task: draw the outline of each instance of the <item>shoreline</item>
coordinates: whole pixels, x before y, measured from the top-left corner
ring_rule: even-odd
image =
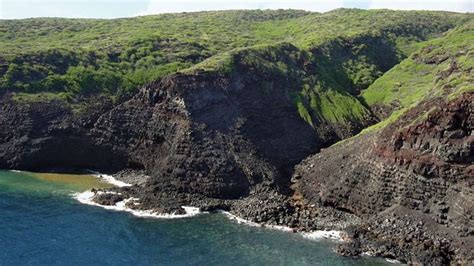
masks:
[[[201,211],[198,207],[186,206],[180,206],[185,210],[186,214],[174,214],[158,213],[151,210],[135,210],[126,206],[129,202],[138,200],[138,198],[129,198],[122,201],[118,202],[113,206],[102,205],[95,202],[91,199],[98,193],[90,190],[80,193],[73,193],[73,198],[83,204],[102,208],[108,210],[123,212],[127,212],[139,218],[166,219],[174,219],[189,218],[205,214],[212,214],[211,212]],[[297,233],[304,238],[315,241],[327,240],[339,243],[349,241],[343,238],[344,231],[332,230],[318,230],[314,231]],[[243,225],[287,232],[296,233],[294,229],[284,226],[261,224],[244,219],[224,210],[218,210],[212,213],[220,213],[226,216],[229,220]],[[130,184],[120,181],[109,175],[104,175],[96,172],[95,175],[105,181],[115,185],[132,186]],[[399,260],[384,258],[388,263],[395,264],[402,264]],[[366,253],[365,256],[374,257],[370,254]],[[111,194],[116,192],[107,192]]]
[[[227,211],[222,210],[218,210],[214,212],[201,211],[198,207],[186,206],[180,206],[184,210],[186,214],[160,213],[150,210],[137,210],[127,207],[128,202],[138,201],[138,198],[129,198],[118,202],[114,205],[102,205],[97,203],[92,200],[97,193],[121,194],[116,192],[104,192],[102,191],[94,192],[90,189],[83,192],[76,192],[71,194],[72,198],[76,200],[81,204],[99,207],[108,210],[123,212],[127,212],[139,218],[166,219],[174,219],[189,218],[200,215],[206,214],[219,213],[224,215],[231,221],[248,226],[281,231],[286,232],[296,233],[295,229],[289,227],[256,223],[239,217]],[[349,241],[343,238],[344,231],[332,230],[315,230],[317,231],[305,232],[301,232],[297,233],[303,238],[316,241],[323,240],[329,240],[335,242],[344,242]],[[87,170],[90,174],[103,181],[118,187],[128,187],[133,185],[119,180],[111,175],[102,174],[98,172]],[[392,264],[402,264],[399,260],[393,259],[383,258],[388,262]],[[25,172],[20,170],[8,170],[12,172]],[[374,256],[368,253],[362,255],[372,257]],[[139,204],[138,202],[134,204]]]
[[[198,208],[186,206],[182,206],[186,213],[187,214],[161,214],[154,212],[151,210],[135,210],[125,206],[130,202],[138,200],[137,198],[129,198],[118,202],[114,205],[102,205],[97,203],[92,200],[96,193],[89,190],[86,191],[72,194],[73,198],[83,204],[88,205],[100,207],[109,210],[119,211],[126,212],[133,214],[134,216],[146,218],[155,218],[168,219],[181,218],[192,217],[197,215],[201,213]],[[118,187],[129,187],[133,185],[119,180],[114,177],[110,175],[101,174],[101,173],[89,170],[94,176],[102,180]],[[115,192],[98,192],[101,193],[106,193],[115,194]]]
[[[182,206],[186,213],[187,214],[162,214],[149,210],[135,210],[125,206],[130,202],[138,200],[137,198],[129,198],[122,201],[118,202],[114,205],[102,205],[95,202],[91,199],[97,194],[89,190],[81,193],[72,193],[73,198],[83,204],[88,205],[100,207],[105,209],[130,213],[135,216],[145,218],[171,219],[192,217],[207,212],[201,212],[198,208],[186,206]]]
[[[129,198],[118,202],[114,205],[102,205],[95,202],[91,199],[96,195],[97,192],[92,192],[91,189],[83,192],[77,192],[70,194],[73,198],[82,204],[99,207],[108,210],[127,212],[137,217],[145,218],[166,219],[175,219],[192,217],[203,214],[210,214],[210,212],[200,211],[198,207],[186,206],[180,206],[184,210],[186,214],[163,213],[158,213],[151,210],[136,210],[126,206],[129,202],[138,200],[138,198]],[[256,223],[239,217],[227,211],[221,210],[217,210],[216,213],[220,213],[226,216],[230,220],[238,223],[239,224],[244,224],[248,226],[264,228],[286,232],[296,232],[293,228],[282,226]],[[325,239],[339,242],[343,242],[342,235],[343,231],[331,230],[317,230],[315,231],[299,233],[305,238],[315,240]],[[113,185],[117,187],[129,187],[134,185],[118,180],[114,176],[100,173],[89,169],[84,169],[91,175],[105,182]],[[20,170],[8,170],[12,172],[25,172]],[[114,194],[117,192],[103,192],[101,191],[97,193],[107,193]]]
[[[121,181],[117,179],[111,175],[104,174],[88,169],[85,170],[91,174],[91,175],[95,176],[100,179],[108,183],[118,187],[127,187],[132,186],[132,184]]]
[[[133,184],[127,183],[117,179],[111,175],[103,174],[99,172],[88,169],[83,170],[88,173],[86,174],[85,173],[79,174],[76,175],[85,175],[93,176],[101,180],[106,183],[113,185],[117,187],[128,187],[133,186]],[[17,173],[29,173],[27,172],[38,174],[46,173],[49,174],[49,173],[54,174],[65,174],[67,173],[53,172],[55,171],[48,172],[50,171],[40,172],[33,172],[22,170],[11,169],[6,171]]]
[[[83,204],[99,207],[108,210],[127,212],[137,217],[142,218],[167,219],[173,219],[188,218],[204,214],[211,214],[211,212],[200,211],[199,207],[185,206],[181,206],[187,214],[159,213],[149,210],[135,210],[126,206],[130,202],[138,200],[137,198],[129,198],[119,202],[114,205],[103,205],[96,203],[91,199],[97,194],[89,190],[81,193],[73,193],[73,198]],[[218,210],[214,213],[220,213],[227,217],[231,221],[237,222],[239,224],[243,224],[248,226],[264,228],[286,232],[296,232],[293,228],[282,226],[262,224],[256,223],[239,217],[227,211]],[[339,242],[344,242],[342,235],[343,231],[329,230],[315,230],[317,231],[298,233],[304,238],[314,240],[320,240],[324,239]]]

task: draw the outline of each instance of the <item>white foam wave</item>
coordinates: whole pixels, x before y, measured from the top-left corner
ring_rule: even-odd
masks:
[[[75,199],[84,204],[96,206],[101,207],[108,210],[121,211],[128,212],[138,217],[169,219],[181,218],[192,217],[206,212],[201,212],[199,208],[187,206],[182,206],[186,214],[174,214],[158,213],[154,211],[150,210],[138,210],[132,209],[126,206],[131,202],[133,204],[138,205],[138,198],[129,198],[122,201],[118,202],[114,205],[102,205],[97,203],[92,200],[95,195],[95,193],[91,191],[87,191],[82,193],[77,193],[73,195]],[[111,193],[109,192],[97,192],[100,193]]]
[[[362,256],[374,256],[372,252],[368,251],[364,252],[363,251]]]
[[[227,218],[236,222],[240,224],[244,224],[250,226],[256,227],[260,227],[263,225],[247,220],[246,220],[242,218],[236,216],[230,213],[230,212],[220,210],[217,212],[224,214]]]
[[[261,224],[244,219],[234,215],[229,212],[225,211],[218,211],[221,213],[231,220],[235,221],[240,224],[244,224],[249,226],[258,227],[263,227],[278,230],[289,232],[293,232],[294,231],[292,228],[283,226],[273,225]]]
[[[119,180],[110,175],[102,174],[98,172],[88,169],[87,170],[88,172],[108,183],[118,187],[126,187],[131,186],[133,185]]]
[[[389,258],[385,259],[386,261],[392,264],[403,264],[399,261],[394,259],[387,259]]]
[[[132,186],[132,184],[126,183],[122,181],[115,179],[113,176],[101,174],[96,174],[94,175],[100,178],[106,182],[116,186],[119,187],[125,187]]]
[[[330,230],[318,230],[314,231],[305,233],[301,233],[302,236],[309,239],[316,240],[323,239],[327,239],[337,241],[343,241],[342,235],[342,231]],[[219,211],[227,216],[231,220],[235,221],[238,223],[256,227],[263,227],[282,231],[289,232],[294,232],[295,230],[289,227],[284,226],[272,225],[261,224],[257,223],[238,217],[234,215],[229,212],[223,211]]]
[[[343,241],[342,235],[342,231],[330,230],[319,230],[310,232],[304,233],[302,233],[303,237],[310,239],[316,240],[323,239],[327,239],[337,241]]]

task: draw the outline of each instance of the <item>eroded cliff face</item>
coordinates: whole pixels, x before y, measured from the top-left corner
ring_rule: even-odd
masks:
[[[87,103],[85,109],[75,110],[62,102],[37,102],[29,104],[19,103],[5,97],[2,101],[1,125],[2,129],[0,168],[35,169],[53,167],[72,167],[114,171],[126,168],[145,169],[152,177],[146,187],[146,192],[137,191],[139,198],[149,198],[162,193],[188,194],[217,199],[234,199],[247,196],[253,188],[262,185],[286,195],[293,166],[309,155],[345,137],[352,135],[372,122],[370,115],[364,119],[343,124],[320,121],[311,125],[303,120],[297,110],[293,96],[301,90],[298,77],[265,72],[243,63],[236,57],[232,73],[228,74],[218,71],[203,71],[175,74],[146,86],[133,98],[116,106],[105,100]],[[305,61],[297,59],[293,63],[304,69]],[[295,50],[291,45],[283,49]]]
[[[113,143],[128,153],[133,164],[143,166],[154,177],[148,187],[155,190],[199,194],[214,198],[236,198],[246,196],[253,185],[264,182],[276,185],[282,180],[284,173],[300,160],[318,148],[318,137],[310,126],[300,119],[286,93],[276,90],[274,94],[266,95],[251,78],[244,79],[238,76],[230,79],[224,75],[212,73],[194,75],[178,75],[167,78],[158,83],[147,86],[133,99],[117,107],[99,119],[93,133],[104,137],[104,142]],[[300,148],[289,149],[288,145],[297,144]]]
[[[362,135],[333,146],[307,159],[296,168],[294,189],[301,194],[307,204],[317,204],[343,210],[365,218],[367,222],[350,230],[353,241],[339,250],[342,254],[352,255],[368,252],[383,256],[400,258],[405,261],[424,263],[452,263],[463,257],[464,264],[473,259],[472,252],[474,245],[473,225],[474,205],[473,181],[474,137],[472,133],[474,126],[474,93],[465,93],[456,99],[446,103],[444,99],[426,102],[409,111],[395,123],[388,126],[381,131]]]
[[[60,102],[37,102],[25,104],[16,103],[7,94],[0,102],[0,169],[24,169],[35,170],[51,168],[80,169],[102,169],[108,171],[113,171],[124,167],[127,158],[122,154],[114,153],[109,146],[100,146],[89,133],[99,116],[113,107],[109,101],[101,98],[87,104],[87,109],[78,114],[68,106]]]
[[[349,137],[376,121],[375,117],[350,92],[343,90],[345,85],[358,90],[368,84],[353,84],[349,73],[360,71],[355,63],[361,61],[363,66],[384,70],[398,61],[393,42],[387,40],[373,41],[384,36],[368,37],[361,36],[355,40],[341,39],[334,46],[330,43],[312,51],[303,51],[288,43],[240,50],[230,56],[229,71],[219,68],[178,73],[149,84],[130,100],[115,105],[103,98],[75,106],[62,102],[17,102],[5,94],[1,100],[0,127],[0,167],[9,169],[84,168],[113,172],[127,168],[143,170],[152,176],[145,191],[131,191],[148,203],[162,202],[153,197],[165,194],[192,194],[192,198],[235,199],[248,196],[254,188],[261,187],[287,195],[291,194],[289,187],[293,167],[307,156],[342,139]],[[379,46],[389,52],[377,56],[371,52]],[[332,59],[335,66],[334,72],[327,69]],[[366,74],[372,78],[379,76],[381,72]]]
[[[304,51],[290,44],[239,50],[221,63],[229,65],[219,68],[197,68],[171,75],[143,87],[132,99],[115,104],[105,98],[91,99],[77,106],[58,101],[18,102],[5,93],[0,100],[0,168],[38,170],[47,168],[90,169],[112,173],[125,169],[143,172],[151,176],[144,185],[116,189],[120,194],[98,194],[95,200],[103,204],[112,204],[130,197],[139,198],[139,205],[129,204],[131,208],[152,209],[158,212],[181,212],[184,204],[208,210],[221,209],[229,210],[241,217],[260,223],[288,226],[301,231],[324,229],[346,229],[352,241],[338,249],[342,254],[357,255],[367,251],[377,255],[424,263],[444,263],[471,258],[473,203],[473,93],[466,93],[449,103],[439,98],[421,103],[380,131],[372,131],[327,148],[339,140],[348,138],[377,121],[372,110],[382,118],[394,111],[389,108],[378,110],[376,105],[368,106],[355,96],[401,59],[391,39],[379,35],[336,40],[324,46]]]

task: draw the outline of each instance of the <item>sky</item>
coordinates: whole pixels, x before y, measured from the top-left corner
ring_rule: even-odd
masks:
[[[127,17],[175,12],[185,12],[209,10],[248,9],[276,9],[283,8],[300,9],[312,11],[325,12],[339,7],[352,8],[375,9],[384,8],[402,10],[443,10],[461,12],[474,12],[474,0],[243,0],[239,1],[233,0],[0,0],[0,19],[10,19],[36,17],[61,17],[84,18],[108,18]]]

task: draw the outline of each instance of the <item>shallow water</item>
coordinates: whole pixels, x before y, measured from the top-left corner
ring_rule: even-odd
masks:
[[[367,258],[355,260],[338,256],[332,251],[334,243],[326,240],[317,241],[305,239],[301,235],[238,224],[229,220],[222,214],[202,215],[191,218],[165,220],[139,218],[127,213],[110,211],[79,203],[71,197],[71,193],[83,191],[92,187],[106,187],[111,185],[102,182],[93,176],[50,175],[0,171],[0,265],[76,265],[80,264],[123,265],[382,265],[388,263],[381,259]]]

